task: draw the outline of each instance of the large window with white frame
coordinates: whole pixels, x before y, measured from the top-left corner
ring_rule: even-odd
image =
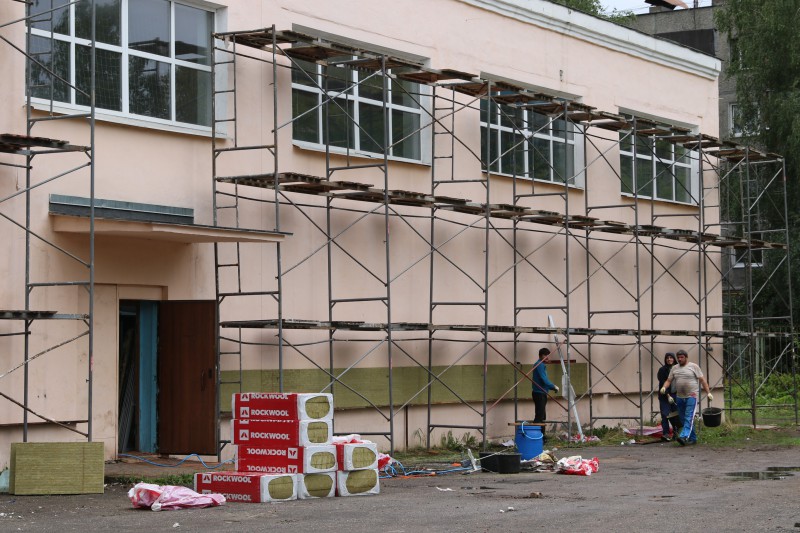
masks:
[[[292,72],[292,136],[295,141],[324,147],[327,142],[334,151],[345,151],[366,156],[382,156],[385,147],[390,158],[418,162],[423,160],[421,129],[423,114],[421,106],[422,96],[419,84],[391,77],[387,77],[386,116],[383,109],[384,95],[384,78],[380,73],[358,71],[331,59],[327,67],[304,61],[298,61]],[[339,58],[344,62],[351,58]],[[386,130],[384,116],[388,122]],[[388,140],[385,134],[388,130]]]
[[[582,174],[582,144],[580,127],[559,117],[540,114],[531,110],[482,99],[480,103],[481,113],[481,132],[482,162],[493,173],[558,183],[567,182],[571,185],[583,186]]]
[[[634,135],[629,131],[620,131],[620,164],[621,192],[626,195],[636,195],[640,197],[696,205],[699,186],[699,176],[698,153],[672,142],[662,135]]]
[[[158,123],[209,127],[211,123],[211,34],[214,29],[214,12],[191,4],[169,0],[96,0],[96,106],[102,114],[139,118]],[[91,1],[83,0],[73,3],[68,0],[30,0],[31,34],[30,52],[34,60],[29,72],[32,97],[77,106],[87,106],[90,79]],[[59,78],[67,81],[80,90],[75,90]],[[51,76],[46,70],[52,70],[57,77]]]

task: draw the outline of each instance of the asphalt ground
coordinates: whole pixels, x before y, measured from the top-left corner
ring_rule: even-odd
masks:
[[[479,473],[381,480],[381,495],[320,499],[267,504],[230,503],[216,508],[156,512],[133,509],[126,495],[130,485],[108,483],[104,494],[68,496],[28,496],[0,495],[0,531],[104,531],[127,532],[172,531],[266,531],[320,533],[324,531],[349,532],[519,532],[540,529],[564,531],[656,531],[709,532],[800,531],[800,448],[766,446],[733,448],[712,448],[704,445],[681,447],[673,443],[644,445],[596,447],[579,450],[555,450],[557,458],[578,453],[599,458],[600,471],[588,477],[528,472],[507,475]]]

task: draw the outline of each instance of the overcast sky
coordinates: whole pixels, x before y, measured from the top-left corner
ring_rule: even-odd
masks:
[[[649,9],[649,5],[643,0],[601,0],[601,4],[609,10],[615,9],[620,10],[630,10],[637,14],[642,13],[646,13]],[[707,6],[711,4],[711,0],[699,0],[699,6]],[[693,5],[693,0],[682,0],[690,7]]]

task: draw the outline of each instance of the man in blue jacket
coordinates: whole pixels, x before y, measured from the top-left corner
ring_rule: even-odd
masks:
[[[542,434],[544,437],[544,424],[547,418],[546,411],[546,407],[549,391],[559,392],[558,387],[551,382],[548,377],[546,371],[546,365],[549,360],[550,351],[547,347],[539,349],[539,360],[534,366],[532,381],[532,394],[535,410],[535,416],[533,422],[542,424]]]

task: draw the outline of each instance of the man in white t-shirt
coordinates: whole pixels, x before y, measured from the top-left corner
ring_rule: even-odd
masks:
[[[709,400],[713,400],[713,396],[700,368],[697,364],[689,362],[686,350],[680,350],[676,353],[678,364],[671,367],[669,376],[659,392],[664,395],[674,381],[675,385],[676,402],[680,418],[681,428],[680,434],[676,439],[680,445],[696,444],[697,436],[694,426],[694,419],[698,404],[698,398],[701,385]]]

